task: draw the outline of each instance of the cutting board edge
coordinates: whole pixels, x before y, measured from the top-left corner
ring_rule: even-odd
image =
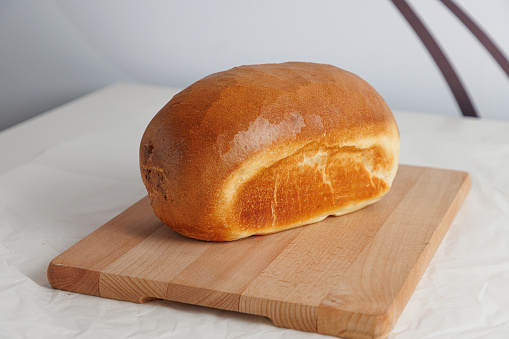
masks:
[[[70,292],[83,294],[100,297],[99,288],[100,272],[95,271],[84,268],[73,267],[64,264],[58,263],[59,255],[49,263],[47,270],[47,278],[49,283],[52,288]]]

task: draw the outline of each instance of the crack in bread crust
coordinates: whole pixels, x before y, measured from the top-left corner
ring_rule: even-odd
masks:
[[[237,171],[232,173],[221,191],[223,195],[217,207],[217,215],[236,227],[239,234],[247,235],[256,234],[265,234],[304,225],[322,220],[329,215],[340,215],[352,212],[377,201],[389,190],[395,171],[391,168],[393,162],[387,162],[384,169],[373,170],[374,164],[380,165],[386,157],[384,149],[379,145],[363,148],[351,145],[339,146],[325,146],[317,141],[306,144],[290,154],[269,164],[258,161],[251,165],[245,164]],[[385,178],[380,178],[376,173],[383,173]],[[272,150],[266,150],[267,155]],[[265,156],[260,154],[260,159]]]

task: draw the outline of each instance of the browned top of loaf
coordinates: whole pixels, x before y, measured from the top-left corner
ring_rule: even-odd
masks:
[[[276,126],[296,113],[302,115],[305,121],[294,120],[292,124],[285,124],[285,128],[278,128],[278,138],[293,137],[297,131],[301,137],[310,137],[344,125],[347,129],[368,123],[392,121],[392,114],[385,106],[383,100],[369,84],[354,74],[330,65],[298,62],[290,62],[282,64],[269,64],[238,67],[210,75],[195,83],[175,96],[163,110],[168,121],[165,125],[176,127],[173,132],[183,136],[197,133],[205,145],[215,144],[217,136],[221,135],[218,146],[226,147],[239,132],[248,130],[253,122],[261,118],[266,119],[268,124]],[[258,140],[245,140],[257,145]]]
[[[330,132],[331,143],[337,143],[338,129],[342,130],[342,137],[348,138],[348,133],[376,135],[378,129],[382,130],[395,123],[391,112],[382,98],[369,84],[353,73],[328,65],[311,63],[289,62],[290,63],[243,66],[210,75],[198,81],[173,97],[169,103],[156,115],[148,127],[142,141],[140,164],[164,172],[165,184],[168,188],[167,198],[178,212],[173,218],[175,223],[196,223],[196,213],[202,214],[202,225],[210,225],[205,216],[212,213],[210,204],[225,178],[239,167],[244,161],[264,147],[293,142],[303,142],[321,137],[325,142]],[[153,206],[156,210],[160,202],[153,199]]]
[[[171,101],[159,112],[152,123],[158,126],[157,132],[172,138],[166,142],[178,146],[178,140],[193,141],[193,150],[209,150],[213,145],[213,150],[222,154],[229,152],[231,147],[242,142],[242,150],[234,160],[241,161],[266,144],[269,139],[282,140],[287,138],[312,139],[329,131],[337,130],[339,125],[352,130],[368,125],[379,123],[394,123],[392,114],[379,94],[366,82],[355,74],[330,65],[299,62],[289,62],[281,64],[270,64],[243,66],[210,75],[196,82],[173,97]],[[260,131],[259,137],[242,138],[242,131],[248,131],[258,119]]]

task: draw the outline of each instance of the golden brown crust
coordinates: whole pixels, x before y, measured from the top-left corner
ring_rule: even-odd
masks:
[[[214,241],[233,240],[255,234],[267,234],[317,221],[331,214],[337,215],[353,211],[377,200],[388,191],[397,169],[399,153],[399,133],[391,111],[379,94],[366,82],[354,74],[329,65],[292,62],[290,63],[243,66],[208,76],[175,95],[150,123],[142,139],[140,149],[140,165],[142,174],[155,214],[166,224],[177,232],[193,238]]]

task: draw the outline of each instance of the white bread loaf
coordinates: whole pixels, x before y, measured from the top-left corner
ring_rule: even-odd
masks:
[[[152,120],[145,131],[140,148],[140,164],[143,180],[148,192],[154,212],[170,228],[186,236],[202,240],[217,241],[233,240],[256,234],[268,234],[319,221],[330,215],[340,215],[352,212],[377,201],[388,192],[397,171],[399,155],[399,132],[391,110],[377,92],[366,82],[354,74],[330,65],[296,62],[288,63],[241,66],[203,78],[176,95]]]

